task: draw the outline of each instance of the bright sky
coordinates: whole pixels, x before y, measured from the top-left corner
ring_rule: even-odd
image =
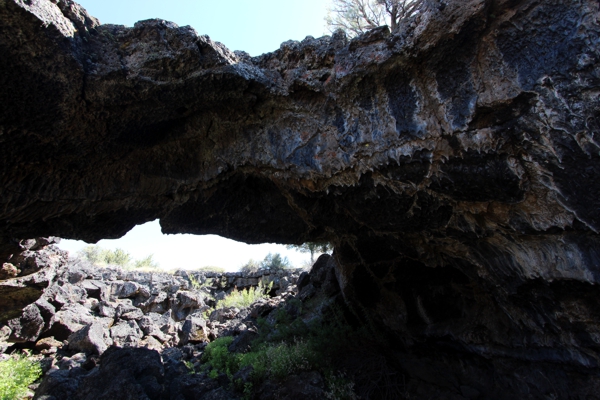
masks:
[[[231,0],[225,1],[189,0],[75,0],[103,23],[119,24],[131,26],[137,21],[152,18],[159,18],[177,23],[179,26],[190,25],[201,35],[206,34],[212,39],[224,43],[230,50],[243,50],[254,56],[278,49],[281,43],[290,39],[301,40],[308,36],[321,37],[326,31],[324,21],[328,0]],[[234,272],[250,259],[260,261],[269,253],[279,253],[287,257],[295,266],[300,267],[309,260],[309,256],[274,244],[249,245],[212,235],[201,236],[187,235],[162,235],[158,220],[134,228],[121,239],[99,241],[98,245],[108,249],[122,248],[138,260],[152,254],[161,267],[167,269],[190,269],[206,266],[218,266]],[[60,247],[73,253],[88,245],[83,241],[63,240]]]
[[[254,56],[278,49],[281,43],[288,40],[302,40],[308,35],[320,37],[326,32],[324,20],[329,0],[230,0],[226,1],[202,0],[82,0],[77,1],[102,23],[120,24],[130,26],[139,20],[158,18],[174,22],[180,26],[191,25],[200,35],[207,34],[212,39],[223,43],[231,50],[243,50]]]

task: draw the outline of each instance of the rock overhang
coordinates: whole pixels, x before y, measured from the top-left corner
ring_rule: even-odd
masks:
[[[4,237],[35,237],[49,234],[92,241],[122,235],[133,226],[159,217],[164,233],[214,233],[252,243],[270,241],[286,243],[325,240],[335,243],[339,279],[346,299],[370,311],[384,325],[410,341],[447,335],[472,354],[519,357],[515,349],[527,340],[537,352],[545,343],[570,348],[572,358],[556,351],[547,359],[587,366],[596,364],[595,339],[597,308],[591,303],[600,274],[599,211],[596,180],[600,170],[597,141],[599,100],[596,93],[598,49],[597,2],[585,1],[569,5],[554,2],[470,0],[432,3],[394,35],[383,27],[350,41],[343,34],[282,44],[280,50],[257,57],[231,51],[190,29],[159,20],[142,21],[132,28],[99,25],[73,2],[40,1],[28,7],[18,0],[0,2],[0,38],[2,82],[0,120],[0,142],[3,148],[0,226]],[[575,342],[564,343],[559,332],[580,332]],[[55,10],[45,13],[31,11],[33,6]],[[536,311],[524,305],[539,302]]]

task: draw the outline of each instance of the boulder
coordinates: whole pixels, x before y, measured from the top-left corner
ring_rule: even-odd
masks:
[[[2,325],[4,326],[0,327],[0,341],[6,341],[9,337],[12,331],[10,327],[6,325]]]
[[[13,264],[9,263],[2,263],[1,267],[0,268],[0,280],[2,280],[16,277],[21,271],[14,266]]]
[[[84,303],[83,305],[90,310],[93,311],[97,310],[99,306],[99,302],[97,299],[93,298],[87,298]]]
[[[35,304],[39,310],[42,317],[44,321],[44,327],[43,331],[47,331],[52,325],[54,320],[54,316],[56,312],[56,308],[51,304],[47,301],[45,297],[42,297],[36,301]]]
[[[184,345],[188,343],[197,343],[208,342],[208,334],[207,330],[206,321],[200,317],[194,316],[188,316],[184,322],[182,326],[181,331],[179,335],[180,340],[179,345]]]
[[[73,303],[65,306],[54,315],[52,326],[48,332],[48,335],[54,336],[58,340],[66,340],[72,334],[83,328],[84,326],[92,324],[94,321],[94,317],[90,314],[90,310],[78,303]]]
[[[74,373],[81,374],[82,372],[82,366],[86,363],[87,357],[85,353],[76,353],[69,357],[63,357],[57,361],[57,365],[60,369],[67,370],[76,370],[71,373],[71,377]]]
[[[36,400],[48,400],[71,399],[76,399],[75,394],[79,386],[82,375],[78,374],[73,374],[70,370],[50,369],[44,377],[40,385],[37,389],[34,398]]]
[[[49,288],[44,291],[44,298],[58,309],[68,304],[83,303],[87,297],[86,291],[81,287],[65,282],[64,283],[51,285]]]
[[[55,339],[52,337],[45,337],[37,341],[35,345],[35,349],[39,351],[43,354],[53,354],[57,352],[57,350],[63,347],[64,343]]]
[[[134,304],[145,312],[148,313],[148,312],[163,313],[168,310],[168,295],[165,291],[161,291],[156,293],[151,294],[148,298],[139,298],[134,301]]]
[[[138,308],[134,306],[125,304],[119,304],[115,311],[115,318],[126,320],[140,320],[144,315],[142,311]]]
[[[131,298],[135,297],[138,293],[140,288],[140,284],[130,281],[123,282],[117,282],[113,283],[112,288],[112,292],[116,297],[120,299],[127,298]]]
[[[101,301],[98,305],[98,314],[101,316],[111,318],[115,318],[116,316],[116,309],[118,306],[118,304],[106,302],[107,301]]]
[[[160,351],[164,349],[162,343],[153,336],[144,336],[142,340],[138,343],[138,347],[144,347],[149,349],[154,350]]]
[[[158,352],[144,348],[126,348],[120,349],[112,347],[100,357],[100,366],[96,373],[83,377],[74,397],[81,400],[106,399],[145,399],[156,400],[160,399],[163,391],[162,385],[164,377],[164,369]]]
[[[68,341],[69,349],[74,351],[83,352],[87,354],[96,354],[101,355],[114,342],[111,340],[112,328],[110,335],[108,330],[100,323],[95,322],[86,326],[69,336]]]
[[[54,246],[46,246],[41,244],[61,239],[51,238],[42,238],[20,241],[11,239],[3,240],[0,234],[0,265],[6,261],[18,268],[34,253],[44,253],[43,257],[32,257],[36,263],[34,270],[21,271],[16,277],[0,279],[0,324],[10,319],[18,318],[26,306],[34,302],[40,298],[44,289],[48,287],[54,279],[57,270],[67,262],[67,254]],[[27,252],[27,257],[22,254]],[[41,264],[47,262],[46,266]]]
[[[252,342],[259,336],[256,332],[248,330],[244,330],[238,335],[228,347],[228,351],[234,353],[245,353],[251,350]]]
[[[175,297],[175,300],[172,305],[173,316],[176,321],[182,321],[194,310],[204,306],[201,294],[197,292],[185,291],[178,291]]]
[[[144,316],[138,321],[138,325],[145,335],[154,337],[163,343],[170,339],[171,337],[163,332],[158,324],[160,317],[153,319],[151,316]]]
[[[45,325],[44,319],[42,317],[39,309],[36,304],[30,304],[23,309],[22,316],[8,321],[7,324],[11,331],[8,341],[14,343],[35,342],[43,330]]]
[[[109,290],[108,285],[104,281],[95,279],[96,280],[89,280],[87,279],[80,282],[79,286],[85,290],[88,297],[103,301],[110,301]]]
[[[240,310],[235,307],[225,307],[212,311],[209,317],[209,321],[215,321],[221,323],[223,323],[229,320],[236,318]]]
[[[135,321],[120,321],[116,324],[110,328],[110,335],[115,345],[124,347],[125,346],[136,346],[140,340],[144,335]]]

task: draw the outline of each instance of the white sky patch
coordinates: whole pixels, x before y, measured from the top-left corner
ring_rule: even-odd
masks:
[[[98,241],[97,245],[107,249],[113,249],[120,248],[130,253],[134,259],[142,259],[153,253],[154,260],[158,262],[162,269],[194,269],[206,266],[222,267],[227,271],[236,271],[250,259],[262,261],[268,253],[279,253],[283,256],[287,257],[294,267],[303,267],[310,259],[309,254],[286,249],[285,245],[269,244],[250,245],[221,237],[216,235],[194,235],[186,234],[166,235],[162,234],[158,220],[137,226],[120,239]],[[89,244],[82,241],[63,239],[59,245],[61,249],[69,251],[73,255]]]

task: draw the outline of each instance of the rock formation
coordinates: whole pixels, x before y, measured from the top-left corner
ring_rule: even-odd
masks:
[[[416,393],[428,398],[440,388],[457,395],[491,398],[596,398],[600,390],[600,308],[597,303],[600,268],[599,156],[600,102],[598,95],[598,1],[476,0],[433,0],[397,33],[380,28],[349,41],[343,34],[282,44],[278,51],[253,58],[242,52],[233,52],[188,28],[160,20],[141,21],[132,28],[101,24],[70,0],[0,0],[0,143],[3,150],[0,201],[1,256],[13,239],[54,235],[91,241],[124,235],[133,225],[160,218],[164,233],[217,234],[252,243],[275,241],[285,243],[323,240],[335,243],[336,274],[345,299],[366,322],[395,337],[394,354]]]
[[[204,392],[225,393],[222,384],[209,378],[206,374],[187,377],[190,368],[200,367],[203,350],[209,341],[225,335],[238,335],[248,340],[256,335],[257,318],[268,314],[295,294],[299,270],[263,271],[247,276],[240,273],[216,273],[181,271],[175,273],[128,271],[116,266],[97,267],[85,261],[64,257],[65,261],[60,266],[49,265],[44,268],[53,272],[40,298],[30,304],[22,305],[23,314],[0,324],[0,360],[20,347],[34,349],[45,373],[34,398],[43,399],[126,398],[144,399],[146,395],[154,399],[194,399]],[[216,301],[237,288],[236,283],[255,288],[259,281],[278,294],[272,298],[261,298],[245,309],[220,306],[215,309]],[[153,386],[145,386],[153,376],[158,382]],[[141,372],[155,371],[148,377],[139,376]],[[126,386],[132,388],[138,395],[128,394]],[[237,340],[237,347],[243,347],[243,340]],[[231,393],[224,398],[238,398]]]

